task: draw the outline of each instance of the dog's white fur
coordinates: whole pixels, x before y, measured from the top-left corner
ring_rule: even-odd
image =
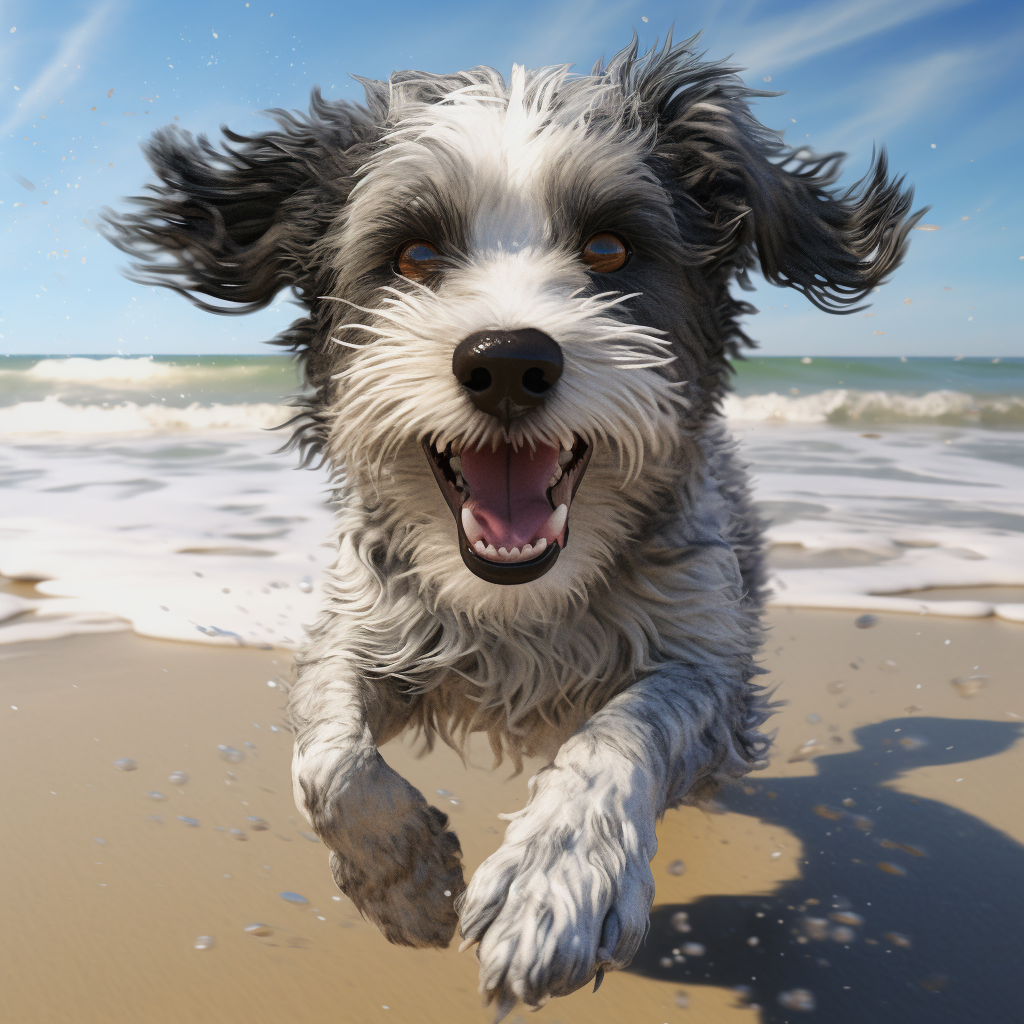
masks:
[[[745,340],[735,320],[750,309],[727,294],[757,258],[768,279],[794,286],[823,308],[839,311],[867,292],[903,255],[909,196],[887,180],[883,156],[869,184],[837,195],[824,189],[836,175],[836,158],[794,157],[752,119],[739,80],[693,56],[687,43],[639,58],[635,46],[579,79],[563,68],[513,71],[509,85],[487,68],[447,77],[405,73],[367,87],[369,110],[315,100],[308,123],[278,112],[282,132],[250,138],[224,154],[169,131],[155,137],[149,155],[164,182],[143,213],[117,222],[116,242],[141,258],[148,275],[178,289],[258,306],[291,283],[311,311],[284,340],[305,350],[307,376],[317,391],[305,426],[333,468],[339,494],[338,558],[327,574],[324,612],[301,653],[288,709],[295,729],[295,801],[325,843],[338,884],[392,941],[416,946],[447,945],[459,920],[466,943],[479,943],[482,990],[503,1017],[519,999],[535,1007],[629,962],[644,933],[654,890],[650,866],[660,814],[764,763],[767,699],[755,683],[763,578],[759,525],[742,468],[714,409],[728,372],[724,357]],[[549,572],[530,583],[503,587],[484,581],[463,565],[453,519],[420,446],[571,446],[578,437],[594,452],[570,511],[571,539]],[[464,887],[458,842],[443,815],[384,763],[376,748],[409,727],[459,747],[473,731],[486,731],[496,755],[549,757],[497,850]],[[565,371],[544,404],[507,426],[476,408],[451,371],[454,346],[476,331],[540,329],[561,346]],[[423,285],[390,274],[387,261],[416,223],[445,251],[444,271]],[[590,274],[578,254],[586,233],[614,226],[636,249],[634,276]],[[588,224],[593,210],[614,222]]]

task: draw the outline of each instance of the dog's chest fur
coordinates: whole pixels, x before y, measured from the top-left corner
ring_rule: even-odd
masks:
[[[581,487],[579,526],[564,563],[532,587],[496,588],[481,583],[452,554],[450,517],[417,459],[409,458],[409,476],[399,473],[373,491],[372,505],[358,486],[345,489],[339,523],[339,559],[329,573],[327,611],[313,631],[301,661],[313,670],[343,656],[347,664],[382,680],[402,707],[384,736],[399,731],[399,721],[419,727],[429,745],[437,737],[460,748],[471,731],[487,731],[495,751],[511,755],[548,755],[617,693],[664,662],[728,666],[749,679],[759,635],[754,604],[761,581],[759,531],[748,506],[745,475],[723,430],[713,426],[677,453],[678,464],[661,472],[661,487],[638,483],[634,495],[640,508],[631,530],[621,531],[609,568],[582,577],[594,539],[587,513],[600,520],[602,513]],[[381,511],[389,507],[388,486],[403,491],[402,507],[421,513],[398,525]],[[596,456],[593,490],[599,493],[603,460]],[[422,491],[413,485],[419,468]],[[437,556],[429,538],[437,536]]]

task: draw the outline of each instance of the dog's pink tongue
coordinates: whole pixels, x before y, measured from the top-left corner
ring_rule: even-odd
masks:
[[[463,474],[472,495],[467,504],[477,520],[485,529],[487,540],[497,548],[504,547],[509,550],[531,542],[551,515],[552,507],[546,495],[548,484],[557,466],[559,448],[539,444],[534,450],[525,445],[515,452],[509,443],[500,443],[495,451],[489,444],[477,450],[464,449],[460,454]]]

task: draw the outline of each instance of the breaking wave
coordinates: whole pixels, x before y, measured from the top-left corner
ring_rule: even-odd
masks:
[[[728,395],[723,403],[723,412],[727,419],[738,421],[819,424],[892,424],[907,423],[999,427],[1004,428],[1024,427],[1024,398],[1017,396],[977,396],[953,390],[937,390],[918,395],[886,391],[861,391],[849,389],[831,389],[808,395],[758,394],[744,396]]]
[[[183,408],[159,404],[140,405],[133,402],[123,402],[106,406],[91,404],[67,404],[55,396],[48,396],[40,401],[24,402],[0,408],[0,434],[119,434],[162,431],[260,430],[278,426],[294,415],[295,410],[287,406],[268,403],[202,405],[197,402]]]

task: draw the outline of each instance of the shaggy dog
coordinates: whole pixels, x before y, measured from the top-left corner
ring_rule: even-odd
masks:
[[[215,313],[249,313],[289,287],[307,310],[277,341],[301,357],[309,386],[294,443],[329,463],[340,494],[336,560],[326,578],[324,611],[298,658],[298,680],[290,696],[296,803],[327,846],[336,883],[393,943],[447,947],[458,925],[466,944],[480,943],[481,989],[502,1017],[520,1000],[535,1007],[629,963],[645,932],[654,891],[655,823],[667,808],[705,798],[721,782],[766,765],[768,698],[755,680],[765,578],[759,530],[744,471],[716,412],[746,338],[738,319],[755,310],[729,293],[753,268],[828,312],[849,313],[903,258],[912,193],[888,178],[884,153],[857,186],[835,189],[841,156],[790,150],[751,115],[749,100],[770,94],[747,89],[728,66],[701,61],[690,41],[641,54],[633,44],[583,77],[563,67],[512,71],[510,83],[488,67],[450,75],[398,72],[387,82],[365,81],[365,107],[313,95],[308,117],[274,110],[277,129],[249,137],[226,131],[223,150],[171,127],[154,134],[146,153],[160,180],[135,214],[111,217],[113,241],[136,257],[135,278],[170,286]],[[486,731],[497,757],[546,756],[500,847],[464,885],[459,844],[444,815],[387,765],[376,748],[409,728],[461,748],[471,732]]]

